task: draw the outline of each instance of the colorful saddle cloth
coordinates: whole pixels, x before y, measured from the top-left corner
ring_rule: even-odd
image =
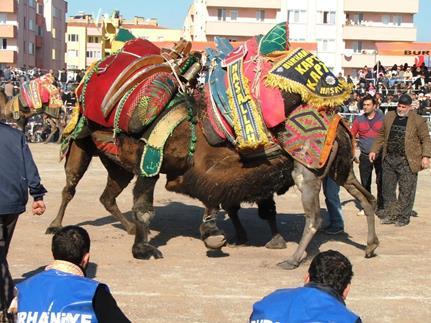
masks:
[[[58,89],[54,84],[54,77],[50,74],[46,74],[36,79],[29,81],[23,83],[21,87],[21,96],[26,106],[32,109],[39,110],[44,105],[51,109],[56,109],[61,108],[63,104],[60,93]]]
[[[271,63],[259,55],[259,37],[253,37],[239,47],[226,54],[223,50],[231,50],[224,40],[218,40],[222,49],[221,54],[210,50],[206,50],[211,61],[208,84],[206,88],[207,94],[207,116],[213,127],[216,134],[222,139],[226,139],[241,149],[254,148],[265,145],[270,140],[267,136],[267,129],[275,126],[285,120],[284,105],[280,90],[265,86],[264,77],[272,67]]]
[[[326,163],[333,145],[336,135],[336,130],[341,118],[338,114],[329,114],[323,109],[319,110],[309,105],[301,105],[291,113],[285,123],[285,127],[286,131],[281,134],[278,138],[284,150],[295,159],[300,162],[308,168],[319,169],[323,167]]]
[[[177,83],[175,79],[170,73],[170,67],[163,64],[163,59],[160,55],[160,49],[150,42],[143,39],[135,39],[126,43],[119,53],[108,57],[90,68],[77,90],[77,94],[80,98],[82,114],[88,119],[104,127],[115,128],[117,132],[121,130],[128,133],[138,133],[155,118],[166,105],[175,93],[177,88]]]

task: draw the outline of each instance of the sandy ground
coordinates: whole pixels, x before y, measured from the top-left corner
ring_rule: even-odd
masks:
[[[164,255],[164,259],[144,261],[133,259],[131,252],[133,238],[120,228],[98,201],[106,181],[106,172],[98,159],[94,159],[78,187],[76,195],[66,212],[64,224],[80,224],[88,230],[92,239],[90,275],[99,281],[107,283],[122,309],[133,322],[247,322],[253,303],[277,288],[300,286],[310,260],[292,272],[280,269],[275,265],[292,253],[301,234],[304,221],[299,195],[296,189],[277,199],[278,219],[282,234],[288,242],[288,250],[268,250],[263,247],[270,237],[269,228],[258,218],[255,206],[245,204],[240,215],[250,237],[250,247],[224,248],[224,254],[210,255],[199,238],[198,228],[203,210],[200,201],[165,191],[163,178],[159,181],[155,196],[156,217],[152,224],[152,244],[157,246]],[[431,322],[431,277],[429,268],[431,264],[431,230],[429,210],[430,172],[425,170],[419,177],[415,208],[419,215],[405,228],[376,224],[381,244],[376,258],[364,259],[364,246],[366,239],[366,218],[356,216],[358,208],[343,188],[341,195],[347,235],[334,238],[323,234],[318,234],[309,249],[309,254],[330,249],[339,250],[349,257],[353,264],[354,273],[353,286],[347,301],[348,306],[362,317],[364,322]],[[24,213],[20,218],[12,244],[9,259],[12,275],[18,281],[31,275],[51,260],[50,249],[51,236],[44,234],[45,229],[57,213],[65,180],[63,164],[58,162],[58,145],[32,144],[31,148],[45,186],[50,191],[46,197],[47,211],[41,218]],[[126,212],[130,212],[132,201],[131,186],[119,197],[119,207]],[[234,234],[232,226],[224,214],[219,214],[219,224],[230,235]]]

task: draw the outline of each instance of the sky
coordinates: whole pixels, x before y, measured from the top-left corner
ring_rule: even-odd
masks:
[[[125,18],[131,18],[135,16],[143,16],[146,18],[157,18],[160,26],[171,28],[176,28],[180,29],[183,27],[184,19],[193,0],[68,0],[68,15],[73,15],[81,11],[88,13],[92,13],[95,18],[100,13],[111,13],[114,9],[118,9]],[[431,42],[431,0],[420,0],[420,4],[419,13],[414,17],[418,32],[417,37],[417,41],[426,41]],[[396,0],[391,2],[391,5],[396,5]]]

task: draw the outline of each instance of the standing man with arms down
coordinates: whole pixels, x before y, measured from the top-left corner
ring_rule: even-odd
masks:
[[[377,206],[378,212],[383,209],[382,182],[382,160],[380,150],[372,163],[369,159],[369,154],[374,140],[383,126],[384,115],[380,109],[378,109],[376,98],[370,95],[366,95],[361,101],[364,114],[356,117],[353,122],[351,130],[353,136],[358,138],[360,151],[359,162],[359,167],[361,183],[367,191],[371,193],[372,173],[374,168],[376,177],[377,193]]]
[[[7,313],[8,307],[14,296],[14,284],[8,267],[7,256],[10,244],[18,217],[22,213],[25,211],[29,192],[33,199],[32,208],[33,214],[40,215],[44,213],[45,209],[45,205],[43,201],[43,196],[47,191],[41,183],[37,168],[34,162],[25,138],[22,132],[7,125],[0,122],[0,163],[1,167],[0,178],[0,255],[1,285],[0,295],[1,299],[0,318],[0,322],[8,322]]]
[[[374,162],[377,158],[377,154],[383,146],[382,164],[383,162],[383,196],[384,208],[382,224],[394,224],[397,226],[405,226],[409,223],[414,203],[417,181],[417,175],[420,170],[428,168],[430,164],[431,148],[431,141],[425,119],[412,111],[412,99],[408,94],[402,94],[399,99],[396,111],[392,111],[387,113],[384,119],[384,124],[375,140],[370,152],[369,157],[370,162]],[[396,192],[397,184],[399,189],[399,194],[397,199]]]

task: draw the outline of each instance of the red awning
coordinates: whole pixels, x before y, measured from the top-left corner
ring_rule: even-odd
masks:
[[[419,42],[381,42],[375,44],[377,49],[378,55],[401,56],[420,56],[424,55],[429,56],[431,55],[431,43]]]

